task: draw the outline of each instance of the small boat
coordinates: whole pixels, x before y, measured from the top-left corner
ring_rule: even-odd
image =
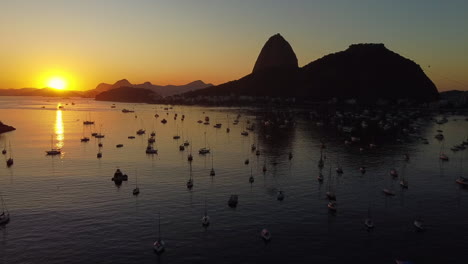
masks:
[[[94,121],[83,121],[83,125],[93,125],[94,123]]]
[[[8,167],[12,166],[14,162],[12,156],[11,157],[12,152],[11,148],[11,144],[9,142],[9,151],[10,155],[6,162],[7,167]]]
[[[128,136],[128,139],[135,139],[135,136]]]
[[[384,188],[383,191],[384,194],[388,196],[394,196],[395,194],[395,192],[387,188]]]
[[[331,191],[327,191],[326,193],[326,197],[330,200],[336,200],[336,195],[335,193]]]
[[[320,183],[323,182],[324,178],[324,177],[321,172],[320,172],[318,176],[317,175],[317,179]]]
[[[201,123],[200,124],[204,122],[202,120],[198,120],[197,123]]]
[[[468,178],[467,178],[460,176],[456,181],[456,183],[460,184],[462,186],[468,186]]]
[[[267,171],[266,163],[265,165],[264,163],[262,170],[264,173]]]
[[[366,172],[366,168],[363,166],[362,165],[359,169],[362,174],[364,174]]]
[[[120,169],[117,169],[113,176],[112,181],[126,181],[128,180],[128,176],[127,175],[122,173]]]
[[[51,136],[51,150],[47,151],[46,152],[47,155],[60,155],[61,153],[61,149],[55,148],[53,148],[53,136]]]
[[[185,149],[184,143],[183,145],[182,143],[179,147],[179,151],[184,151]]]
[[[206,154],[210,153],[210,149],[206,148],[202,148],[199,150],[199,154]]]
[[[189,154],[187,158],[189,162],[193,161],[193,157],[192,154]]]
[[[230,132],[230,128],[228,128],[230,127],[226,128],[226,132],[229,133]]]
[[[364,222],[364,225],[369,229],[370,229],[374,228],[374,224],[371,218],[366,218]]]
[[[415,221],[414,219],[413,225],[415,226],[416,230],[421,231],[425,230],[424,229],[424,226],[422,220],[418,219],[416,219]]]
[[[247,131],[243,131],[242,130],[241,135],[246,136],[250,135],[249,134]]]
[[[82,142],[88,142],[90,139],[88,137],[84,137],[79,140]]]
[[[153,246],[153,250],[154,250],[156,254],[160,254],[164,252],[165,248],[165,244],[163,240],[161,238],[160,220],[160,216],[159,214],[158,221],[158,226],[159,236],[158,240],[154,242]]]
[[[251,146],[251,151],[255,151],[256,150],[256,146],[257,145],[253,144]]]
[[[100,148],[104,146],[103,145],[102,143],[98,143],[98,147]]]
[[[333,201],[329,201],[327,207],[328,207],[330,211],[335,212],[337,211],[337,203]]]
[[[214,156],[215,155],[211,154],[211,167],[210,176],[214,176],[216,175],[213,164],[214,162]]]
[[[193,179],[191,178],[187,181],[186,185],[188,189],[192,189],[194,184],[193,181]]]
[[[149,139],[148,137],[148,143],[150,143],[150,144],[155,142],[155,138],[154,137],[150,137]]]
[[[155,137],[156,133],[153,131],[150,135],[151,137]]]
[[[392,177],[397,177],[398,175],[397,171],[395,170],[397,169],[391,169],[390,172],[389,172]]]
[[[249,178],[249,183],[253,183],[254,181],[254,177],[251,175]]]
[[[441,153],[439,157],[440,159],[440,160],[444,161],[448,161],[449,159],[447,155],[443,153]]]
[[[136,134],[138,135],[142,135],[145,134],[145,130],[144,129],[141,129],[137,130]]]
[[[256,156],[259,156],[260,154],[260,150],[256,150]]]
[[[218,123],[214,125],[214,128],[221,128],[222,126],[222,124],[220,123]]]
[[[443,140],[444,138],[443,134],[439,133],[435,135],[435,138],[439,140]]]
[[[183,144],[185,146],[189,146],[190,144],[188,140],[185,140]]]
[[[261,234],[260,234],[263,240],[267,242],[271,240],[271,234],[268,230],[264,228],[263,230],[262,228]]]
[[[202,226],[206,227],[209,226],[210,222],[210,218],[207,213],[207,209],[206,202],[205,200],[205,211],[203,216],[201,220],[202,224]]]
[[[116,148],[120,148],[124,146],[123,144],[118,144],[117,143]]]
[[[293,155],[290,151],[289,153],[289,159],[290,161],[293,157]]]
[[[140,192],[140,190],[137,183],[137,174],[135,174],[135,178],[136,180],[135,184],[135,188],[134,188],[132,193],[134,194],[132,195],[138,195]]]
[[[408,189],[409,185],[408,186],[408,181],[404,179],[401,179],[399,184],[400,184],[401,187],[405,189]]]
[[[0,225],[4,225],[8,223],[10,219],[10,215],[8,210],[5,205],[2,194],[0,196],[2,203],[2,213],[0,215]]]
[[[167,120],[166,119],[162,119],[161,122],[162,124],[166,124],[167,122]]]
[[[339,166],[336,168],[336,172],[339,174],[343,174],[343,170],[341,166]]]
[[[100,133],[99,132],[96,136],[95,134],[95,138],[103,138],[106,136]]]
[[[180,136],[179,135],[175,135],[174,134],[173,139],[177,139],[175,140],[180,139]]]
[[[199,154],[203,154],[202,155],[210,153],[210,149],[206,147],[207,143],[206,145],[206,132],[204,133],[205,141],[205,147],[200,149],[199,150]]]
[[[123,109],[122,108],[122,113],[133,113],[134,111],[133,110]]]
[[[238,202],[238,195],[231,195],[228,201],[229,208],[230,207],[232,207],[233,208],[237,206]]]
[[[244,162],[245,165],[248,165],[249,163],[249,159],[247,158]]]
[[[155,148],[151,145],[149,143],[145,151],[147,155],[148,154],[157,154],[157,149],[153,149]]]
[[[102,158],[102,153],[100,152],[97,153],[97,158]]]
[[[281,201],[284,200],[285,196],[283,191],[279,190],[277,196],[277,200]]]

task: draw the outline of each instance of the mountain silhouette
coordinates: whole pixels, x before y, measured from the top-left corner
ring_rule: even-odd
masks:
[[[87,91],[87,93],[91,98],[102,92],[122,87],[131,87],[148,89],[164,97],[178,94],[196,90],[212,86],[212,84],[204,82],[200,80],[194,81],[184,85],[164,85],[166,86],[159,85],[155,85],[150,82],[145,82],[141,84],[132,84],[126,79],[122,79],[113,84],[102,83],[98,84],[96,88],[92,90]]]
[[[156,101],[161,99],[160,95],[150,90],[142,88],[126,87],[121,87],[117,88],[102,92],[95,96],[95,100],[100,101],[109,101],[122,102],[143,103],[152,103]]]
[[[276,34],[268,39],[268,40],[263,47],[258,57],[253,69],[253,73],[273,68],[298,68],[298,61],[296,56],[291,46],[280,34]]]
[[[327,55],[300,68],[297,67],[297,60],[291,47],[279,34],[271,37],[264,46],[258,58],[252,73],[237,80],[185,94],[186,97],[207,96],[219,96],[292,97],[306,101],[321,101],[333,98],[344,99],[356,99],[361,102],[372,102],[378,99],[410,99],[416,101],[432,101],[438,99],[438,92],[436,86],[425,74],[419,65],[389,50],[382,44],[353,44],[347,50]]]

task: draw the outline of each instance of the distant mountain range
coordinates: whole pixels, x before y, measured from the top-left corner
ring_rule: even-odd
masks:
[[[262,49],[253,69],[252,73],[237,80],[187,93],[182,96],[189,98],[195,98],[201,96],[234,97],[238,96],[261,97],[279,97],[284,98],[293,97],[300,100],[321,101],[333,98],[342,99],[353,99],[370,102],[380,99],[411,99],[417,101],[430,101],[437,100],[438,94],[436,86],[424,73],[419,65],[389,50],[382,44],[353,44],[347,50],[327,55],[302,67],[298,67],[296,56],[291,46],[279,33],[269,39]]]
[[[33,88],[11,89],[0,89],[0,96],[34,96],[57,97],[86,97],[93,98],[97,95],[103,92],[122,87],[141,88],[150,90],[163,97],[169,96],[196,90],[212,86],[212,84],[202,82],[204,81],[199,80],[183,85],[154,85],[149,82],[146,82],[142,84],[131,84],[127,79],[122,79],[113,84],[101,83],[94,89],[85,91],[65,90],[58,90],[50,88]]]
[[[167,85],[163,86],[159,85],[155,85],[149,82],[146,82],[142,84],[132,84],[126,79],[122,79],[113,84],[101,83],[93,90],[89,91],[87,93],[96,95],[102,92],[122,87],[127,87],[142,88],[150,90],[163,97],[170,96],[200,89],[209,87],[214,85],[207,83],[202,82],[204,81],[199,80],[183,85]]]

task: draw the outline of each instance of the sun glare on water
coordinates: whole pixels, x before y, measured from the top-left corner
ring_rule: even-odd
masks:
[[[54,77],[49,80],[47,84],[48,87],[60,90],[62,90],[66,88],[66,81],[62,78],[58,77]]]

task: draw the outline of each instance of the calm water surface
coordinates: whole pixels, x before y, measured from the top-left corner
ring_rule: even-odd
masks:
[[[81,99],[59,99],[24,97],[0,97],[0,120],[16,127],[16,131],[0,135],[0,148],[10,143],[15,165],[8,169],[3,159],[0,168],[0,189],[11,215],[11,222],[0,229],[0,263],[315,263],[394,263],[395,259],[413,260],[417,263],[467,263],[466,254],[468,231],[468,190],[457,187],[455,180],[468,165],[466,151],[452,153],[447,149],[467,137],[468,124],[463,117],[450,117],[449,122],[441,126],[428,122],[422,126],[422,136],[429,139],[429,146],[418,141],[382,145],[375,149],[366,149],[361,153],[358,146],[344,146],[344,138],[331,134],[329,128],[316,126],[308,119],[297,117],[295,127],[272,131],[262,129],[245,137],[240,135],[247,119],[255,120],[258,110],[242,108],[175,107],[164,112],[161,105],[118,104],[114,110],[110,107],[112,103]],[[338,162],[343,166],[344,174],[338,177],[333,170],[332,177],[338,200],[338,213],[329,214],[325,197],[329,182],[328,168]],[[323,185],[317,182],[320,138],[328,137]],[[178,147],[185,140],[192,142],[194,189],[188,190],[185,185],[189,177],[188,149],[180,152]],[[160,212],[162,236],[166,243],[166,252],[159,257],[153,253],[152,244],[158,236],[157,227],[158,212]],[[438,156],[441,145],[433,137],[437,129],[443,129],[449,162],[439,163]],[[409,180],[409,190],[404,190],[389,175],[390,168],[395,168]],[[148,134],[155,130],[158,155],[145,155]],[[110,180],[117,167],[130,176],[119,188]],[[93,132],[104,133],[102,159],[97,159],[98,141],[89,135]],[[376,228],[369,233],[362,222],[367,216],[369,204]],[[200,225],[206,201],[212,225],[205,229]],[[415,232],[412,221],[420,216],[428,229],[424,232]],[[266,227],[272,232],[272,241],[265,245],[258,233]],[[226,203],[231,194],[239,194],[239,206],[235,209],[229,208]],[[44,154],[52,145],[63,148],[63,155],[52,157]],[[205,146],[204,132],[213,153],[205,156],[198,155],[198,149]],[[395,197],[385,197],[382,188],[393,188],[396,192]],[[137,174],[141,194],[136,197],[132,195]],[[262,153],[259,157],[250,151],[250,145],[255,142]],[[286,198],[281,202],[276,199],[277,189],[284,190]],[[210,117],[211,125],[197,124],[206,115]],[[95,120],[95,126],[82,126],[85,119]],[[237,113],[242,115],[239,125],[231,124]],[[362,176],[357,169],[363,164],[369,169]],[[141,128],[146,129],[147,135],[138,136],[134,133]],[[135,109],[135,113],[123,114],[121,108]],[[402,157],[407,151],[411,157],[410,162],[404,162]],[[256,180],[252,185],[248,181],[251,169]],[[84,134],[92,139],[86,143],[79,142]],[[232,133],[226,133],[228,114]],[[216,176],[210,177],[212,158]],[[224,124],[220,130],[212,127],[218,122]],[[288,152],[293,152],[294,158],[288,161]],[[169,122],[164,125],[159,121],[165,117]],[[174,134],[179,134],[181,139],[173,140]],[[118,143],[124,144],[124,148],[115,148]],[[246,158],[250,159],[250,165],[243,164]],[[269,170],[262,172],[264,162]],[[173,119],[175,112],[180,116],[177,120]],[[186,116],[185,121],[179,120],[182,114]],[[60,103],[65,109],[56,110]]]

